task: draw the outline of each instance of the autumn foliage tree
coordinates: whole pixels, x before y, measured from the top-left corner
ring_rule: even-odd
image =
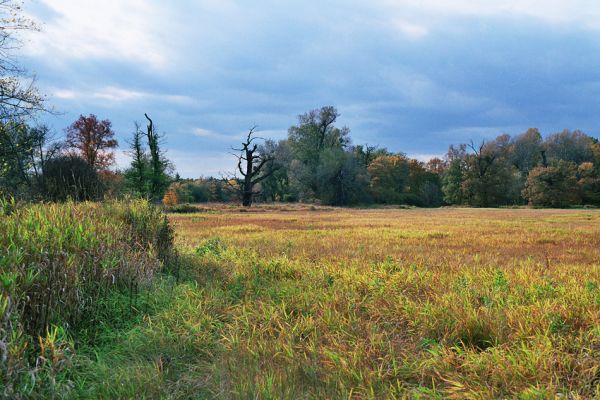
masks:
[[[169,206],[170,207],[174,206],[178,204],[178,198],[176,193],[174,189],[169,189],[165,194],[162,201],[165,206]]]
[[[118,143],[114,136],[114,132],[112,129],[112,124],[108,119],[100,120],[93,113],[86,117],[82,115],[70,126],[66,130],[66,139],[65,144],[68,150],[74,155],[78,156],[87,162],[94,170],[99,171],[108,169],[115,161],[113,149],[117,147]]]
[[[551,166],[540,166],[533,169],[529,174],[525,188],[523,192],[524,197],[528,200],[530,205],[548,207],[565,207],[573,204],[577,204],[580,200],[577,189],[577,165],[570,161],[561,160]]]
[[[371,178],[370,183],[370,190],[375,201],[380,203],[393,204],[408,204],[422,206],[439,206],[442,201],[442,194],[440,188],[440,177],[435,173],[426,169],[424,164],[414,159],[410,159],[403,155],[383,155],[378,157],[369,165],[368,170]]]
[[[370,188],[373,197],[376,202],[389,204],[400,203],[404,202],[404,196],[407,191],[409,175],[409,166],[408,159],[401,155],[391,155],[387,156],[381,156],[375,159],[369,166],[368,170],[371,177]]]

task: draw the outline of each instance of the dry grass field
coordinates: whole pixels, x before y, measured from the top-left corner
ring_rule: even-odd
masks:
[[[194,291],[185,296],[189,304],[177,319],[183,328],[178,334],[189,339],[202,355],[202,366],[176,378],[199,383],[207,397],[232,398],[428,398],[511,398],[536,399],[560,397],[578,399],[600,397],[600,211],[590,210],[467,209],[337,209],[300,206],[257,207],[248,212],[235,208],[208,208],[202,213],[170,216],[179,248],[195,257]]]

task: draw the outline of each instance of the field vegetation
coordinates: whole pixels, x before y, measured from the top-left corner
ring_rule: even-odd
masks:
[[[128,145],[129,166],[114,166],[123,133],[113,131],[111,120],[83,113],[59,135],[41,122],[59,110],[54,110],[18,58],[20,48],[40,25],[32,21],[19,0],[0,0],[0,397],[11,399],[377,399],[600,398],[600,210],[600,140],[576,129],[542,135],[537,128],[489,139],[487,128],[472,134],[481,140],[450,145],[446,154],[426,162],[408,157],[395,142],[390,149],[352,141],[350,128],[339,124],[340,112],[332,105],[301,113],[282,139],[263,139],[253,127],[237,147],[237,162],[224,177],[201,177],[204,171],[187,172],[184,180],[167,157],[166,135],[143,110],[124,111],[145,119],[145,127],[135,121]],[[235,124],[190,132],[225,143],[235,138]],[[184,134],[167,116],[190,114],[175,111],[174,95],[155,110],[169,131]],[[373,120],[372,126],[355,137],[402,138],[402,125],[391,132],[376,132],[386,121]],[[578,208],[569,210],[435,208],[444,206],[519,207],[523,206]],[[141,96],[120,96],[124,102],[160,95],[153,89]],[[414,134],[427,134],[427,126],[415,126]],[[365,209],[340,209],[333,206],[372,207]],[[198,152],[198,161],[215,147]],[[96,101],[108,100],[103,96],[89,95]]]
[[[223,314],[219,322],[218,352],[214,354],[212,380],[214,393],[233,398],[555,398],[591,398],[600,396],[600,213],[595,211],[439,209],[433,210],[352,210],[287,208],[276,211],[265,209],[252,213],[228,212],[173,217],[180,247],[199,254],[198,282],[210,294],[206,299],[220,299]]]
[[[299,205],[246,208],[206,204],[196,213],[169,215],[177,252],[170,246],[172,233],[162,214],[146,202],[20,206],[4,202],[0,225],[3,231],[2,262],[2,394],[8,398],[225,398],[294,399],[457,398],[586,399],[600,396],[600,212],[593,210],[470,209],[346,209]]]

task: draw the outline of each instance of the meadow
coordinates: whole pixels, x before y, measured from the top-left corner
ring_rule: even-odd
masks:
[[[171,217],[180,248],[196,252],[202,260],[198,275],[206,291],[218,290],[223,303],[212,385],[216,393],[226,398],[545,398],[591,398],[600,396],[600,212],[585,210],[471,209],[377,209],[373,210],[293,208],[273,210],[268,207],[243,213],[235,211]]]
[[[191,214],[169,214],[177,251],[177,269],[156,270],[150,284],[141,285],[133,304],[127,288],[104,297],[102,303],[121,311],[117,314],[106,311],[94,331],[65,338],[73,350],[59,374],[48,374],[56,398],[287,399],[477,399],[500,398],[539,399],[556,398],[587,399],[600,397],[600,211],[594,210],[477,209],[346,209],[311,206],[258,206],[251,209],[208,205]],[[40,398],[52,397],[47,389]]]

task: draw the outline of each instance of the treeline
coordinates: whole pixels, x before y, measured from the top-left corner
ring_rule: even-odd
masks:
[[[445,205],[464,205],[480,207],[523,205],[562,207],[577,205],[600,205],[600,144],[598,140],[579,131],[565,131],[543,138],[538,129],[531,129],[514,137],[504,134],[491,141],[452,145],[444,157],[422,162],[377,146],[351,144],[349,129],[334,126],[340,113],[333,107],[325,107],[300,115],[297,124],[289,129],[287,138],[279,141],[265,140],[257,149],[254,162],[245,173],[254,170],[261,178],[252,190],[255,201],[266,202],[315,202],[340,206],[368,204],[404,204],[425,207],[435,207]],[[229,181],[210,179],[190,180],[176,183],[172,188],[180,201],[229,201],[243,195],[242,178],[235,177]],[[247,162],[248,157],[241,153],[239,167]]]
[[[252,129],[239,150],[237,174],[223,178],[180,179],[161,147],[163,138],[148,115],[145,130],[137,123],[129,144],[130,166],[123,171],[113,171],[117,143],[109,120],[100,120],[94,115],[82,116],[67,128],[65,140],[55,141],[46,127],[33,127],[21,122],[0,122],[0,195],[29,199],[60,201],[67,200],[96,200],[105,198],[138,197],[164,203],[241,202],[247,206],[255,202],[313,202],[341,206],[377,204],[403,204],[424,207],[436,207],[444,205],[464,205],[482,207],[525,205],[548,207],[563,207],[579,205],[600,205],[600,144],[598,140],[580,131],[564,131],[544,137],[535,128],[513,137],[505,133],[490,141],[452,145],[444,157],[422,162],[377,146],[352,144],[349,128],[335,126],[340,113],[333,107],[329,106],[300,115],[297,124],[289,128],[287,138],[283,140],[259,139]]]
[[[442,187],[445,201],[450,204],[463,204],[486,207],[508,205],[530,204],[536,206],[561,207],[586,204],[591,205],[600,205],[600,142],[580,131],[565,130],[551,135],[543,139],[538,129],[532,128],[521,134],[514,137],[504,134],[489,142],[483,142],[476,147],[473,143],[451,146],[444,160],[439,161],[439,174],[442,179]]]

